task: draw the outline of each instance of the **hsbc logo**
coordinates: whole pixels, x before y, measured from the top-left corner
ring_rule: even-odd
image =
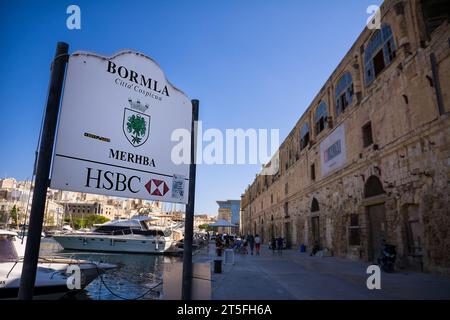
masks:
[[[169,191],[169,187],[167,185],[163,180],[151,179],[145,186],[150,195],[159,196],[163,196]]]

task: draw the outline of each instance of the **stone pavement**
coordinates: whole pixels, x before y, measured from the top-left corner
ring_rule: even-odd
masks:
[[[307,254],[292,250],[284,250],[282,255],[274,254],[264,245],[260,256],[235,254],[235,265],[223,265],[221,274],[212,273],[212,298],[216,300],[288,300],[331,299],[335,300],[350,299],[450,299],[450,279],[425,273],[400,271],[391,274],[382,272],[381,277],[381,290],[369,290],[366,285],[366,281],[369,275],[365,273],[369,263],[352,261],[331,257],[311,257]],[[199,252],[194,258],[193,262],[210,262],[212,272],[214,271],[213,261],[216,257],[214,244],[210,243],[209,247]]]

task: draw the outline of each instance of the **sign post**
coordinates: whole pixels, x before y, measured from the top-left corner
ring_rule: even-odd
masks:
[[[110,57],[102,56],[95,53],[79,51],[71,54],[67,60],[68,44],[59,43],[52,67],[51,80],[38,161],[35,190],[31,209],[29,235],[27,243],[19,293],[19,299],[32,299],[35,281],[46,196],[51,165],[50,188],[55,189],[128,198],[187,204],[186,223],[186,255],[192,263],[192,246],[195,180],[195,127],[198,116],[198,100],[190,101],[186,95],[170,83],[157,63],[148,56],[132,50],[123,50]],[[186,269],[187,274],[192,274],[191,264]],[[55,136],[58,113],[60,114],[55,142]],[[64,96],[60,98],[64,80]]]
[[[51,66],[51,75],[41,141],[40,142],[35,184],[29,222],[29,226],[25,253],[18,298],[22,300],[32,300],[37,267],[44,214],[51,162],[60,101],[63,84],[69,45],[58,41],[54,59]]]
[[[136,199],[151,200],[184,204],[188,204],[189,162],[188,150],[192,119],[192,103],[185,94],[170,84],[160,67],[150,58],[140,53],[129,50],[123,50],[109,57],[82,51],[72,53],[69,59],[65,84],[53,163],[50,188],[55,189]]]
[[[189,169],[189,194],[188,203],[186,207],[185,220],[184,242],[183,247],[183,267],[182,290],[182,300],[191,300],[192,292],[192,255],[193,233],[194,218],[195,198],[196,159],[196,140],[197,128],[196,128],[199,115],[199,100],[192,100],[192,115],[191,138],[190,166]]]

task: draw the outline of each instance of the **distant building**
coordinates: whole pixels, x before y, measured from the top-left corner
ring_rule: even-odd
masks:
[[[46,206],[44,216],[44,226],[48,227],[61,226],[64,224],[64,206],[51,200],[46,201]]]
[[[199,227],[203,225],[208,224],[208,225],[213,223],[217,220],[215,218],[210,216],[206,214],[203,214],[199,215],[195,215],[194,218],[194,231],[199,232],[197,231],[201,231]]]
[[[7,200],[8,195],[8,191],[6,190],[0,190],[0,200]]]
[[[63,204],[65,211],[66,217],[75,218],[81,218],[88,215],[100,215],[110,220],[114,220],[122,218],[130,218],[125,213],[125,211],[119,206],[111,204],[107,204],[98,202],[73,202],[71,203],[65,203]]]
[[[17,213],[17,223],[21,224],[26,220],[24,219],[29,217],[31,206],[27,206],[26,202],[14,201],[8,201],[0,200],[0,225],[12,224],[16,224],[15,219],[11,216],[11,212],[15,206],[16,207]],[[63,206],[51,200],[47,200],[46,202],[44,214],[44,226],[60,226],[63,224],[64,214],[64,210]]]
[[[218,206],[219,204],[218,215],[218,220],[225,220],[234,224],[239,225],[240,223],[240,200],[227,200],[225,201],[217,201]],[[221,233],[231,233],[231,232],[230,228],[219,228],[218,232]]]
[[[12,178],[8,178],[4,179],[1,179],[0,182],[0,189],[14,189],[16,186],[16,179]]]

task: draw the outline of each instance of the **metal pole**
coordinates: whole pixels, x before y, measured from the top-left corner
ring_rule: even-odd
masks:
[[[25,252],[18,298],[22,300],[31,300],[33,297],[33,292],[35,283],[41,236],[49,177],[51,161],[61,95],[68,54],[69,45],[58,41],[54,59],[52,63],[49,90],[46,108],[41,142],[40,143],[35,185],[31,208],[28,235]]]
[[[199,115],[199,100],[192,100],[192,109],[191,142],[191,152],[189,174],[189,194],[188,203],[186,207],[185,222],[183,253],[183,266],[182,289],[182,300],[191,300],[192,280],[192,250],[193,236],[194,214],[195,200],[196,158],[196,140],[197,128],[196,128]]]

